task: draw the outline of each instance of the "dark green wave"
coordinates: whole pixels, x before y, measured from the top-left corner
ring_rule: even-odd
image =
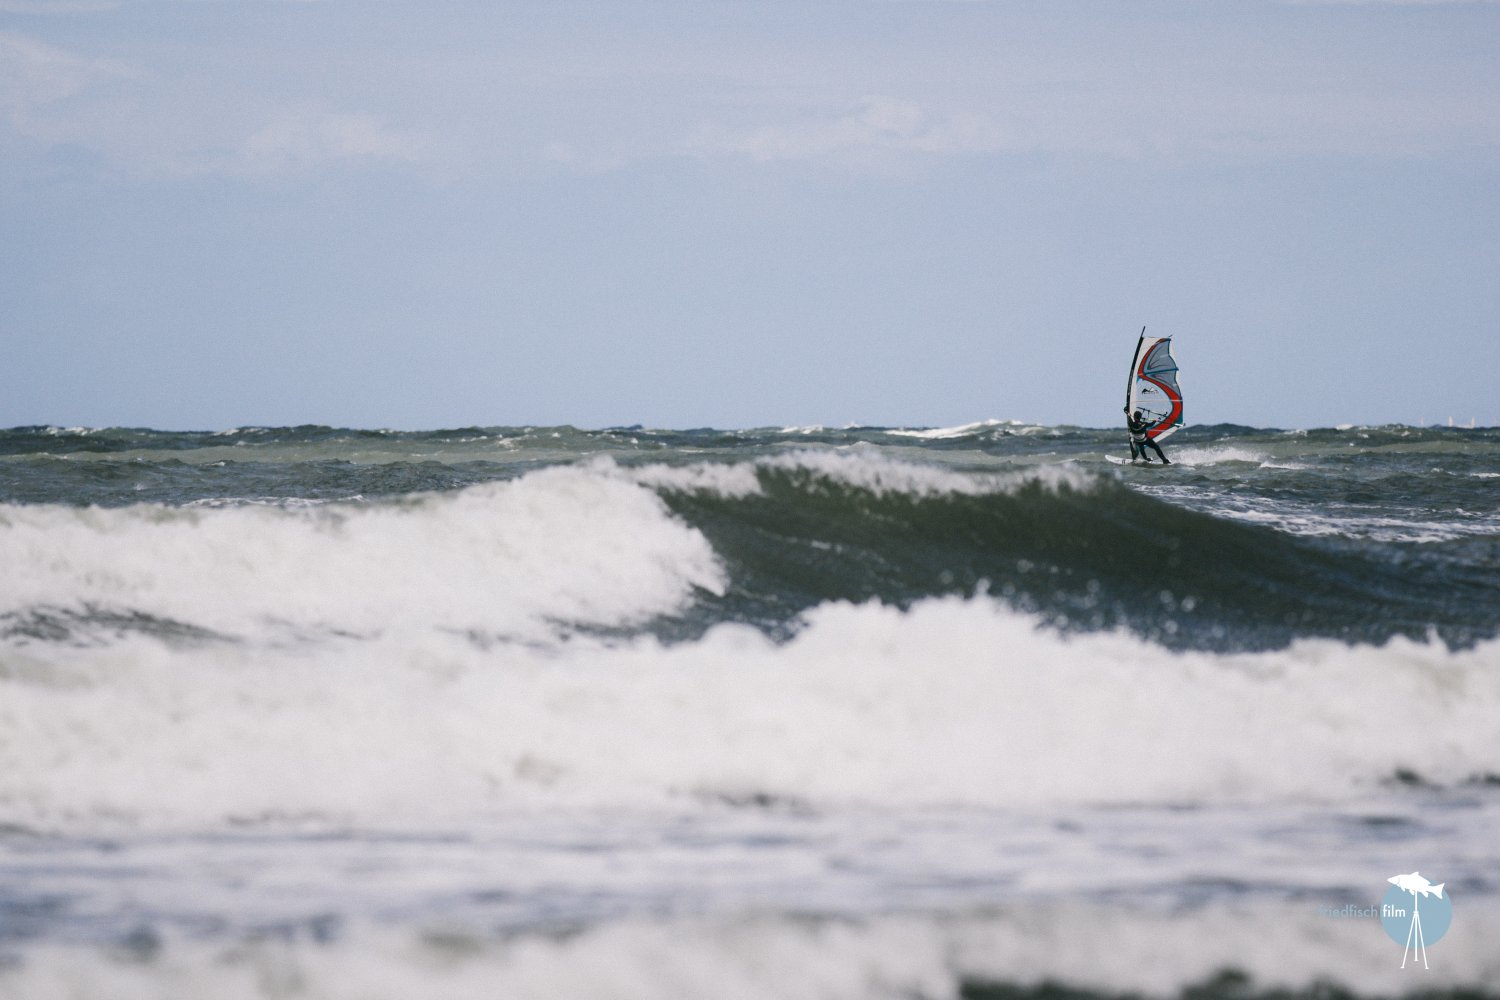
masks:
[[[1299,637],[1322,636],[1353,642],[1381,642],[1398,635],[1420,638],[1434,632],[1453,645],[1465,645],[1494,634],[1500,618],[1500,585],[1494,573],[1456,571],[1447,546],[1360,543],[1308,538],[1194,512],[1145,496],[1107,477],[1053,486],[1034,479],[1011,491],[984,494],[884,492],[856,486],[804,469],[760,468],[761,494],[736,498],[701,491],[663,494],[672,511],[705,533],[730,570],[732,588],[724,598],[704,597],[697,621],[748,620],[779,634],[794,630],[798,613],[825,601],[880,601],[905,606],[926,597],[989,592],[1064,629],[1126,628],[1173,648],[1251,649],[1277,647]],[[1500,565],[1500,546],[1492,540],[1467,540],[1496,549],[1491,565]]]

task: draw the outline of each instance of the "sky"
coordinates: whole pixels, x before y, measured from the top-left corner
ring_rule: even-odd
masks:
[[[754,427],[788,425],[951,426],[990,418],[1101,427],[1117,424],[1139,328],[1174,339],[1190,423],[1293,427],[1500,419],[1500,3],[1433,0],[770,0],[454,2],[0,0],[0,425],[138,426],[188,430],[305,423],[405,429],[534,424]]]

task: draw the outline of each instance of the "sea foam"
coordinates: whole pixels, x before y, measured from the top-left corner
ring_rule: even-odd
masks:
[[[374,504],[340,503],[307,508],[243,504],[227,508],[9,506],[0,511],[0,563],[9,569],[0,582],[0,611],[14,620],[45,613],[85,629],[89,621],[118,622],[129,616],[166,620],[229,637],[350,633],[368,635],[399,628],[469,630],[508,636],[545,637],[553,620],[615,627],[681,609],[697,588],[716,594],[726,586],[723,571],[702,533],[674,518],[654,492],[616,476],[600,475],[578,467],[552,467],[510,481]]]
[[[1063,637],[983,596],[927,600],[906,611],[880,604],[829,604],[811,611],[800,634],[780,645],[744,626],[721,624],[696,641],[665,646],[650,638],[615,644],[575,637],[559,645],[479,643],[451,634],[327,640],[290,647],[228,643],[176,646],[143,635],[91,649],[54,644],[6,649],[0,659],[0,802],[13,822],[66,829],[115,824],[169,826],[293,820],[371,825],[448,822],[478,813],[557,807],[697,808],[751,800],[808,808],[944,806],[1029,807],[1053,804],[1168,804],[1343,800],[1376,792],[1397,779],[1453,786],[1478,778],[1474,761],[1500,761],[1500,642],[1464,651],[1401,640],[1376,648],[1306,640],[1274,654],[1174,653],[1119,632]]]
[[[184,996],[237,1000],[295,995],[326,1000],[384,1000],[433,995],[455,1000],[537,1000],[589,996],[642,1000],[714,997],[729,1000],[898,1000],[982,995],[981,984],[1005,984],[1003,995],[1096,997],[1200,995],[1257,996],[1276,988],[1310,996],[1341,995],[1329,985],[1386,997],[1399,974],[1400,950],[1367,922],[1321,918],[1310,905],[1283,902],[1177,909],[1042,902],[993,906],[989,915],[884,914],[856,920],[773,914],[669,920],[631,919],[559,933],[490,934],[478,929],[438,925],[411,929],[359,924],[329,943],[272,933],[229,943],[152,935],[135,950],[36,945],[18,962],[0,966],[0,995],[42,1000],[100,996],[137,999]],[[1420,972],[1422,989],[1477,995],[1500,975],[1491,937],[1496,913],[1472,907],[1434,953],[1432,967]]]

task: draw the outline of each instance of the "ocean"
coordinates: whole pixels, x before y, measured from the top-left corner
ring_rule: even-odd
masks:
[[[1500,996],[1500,428],[1190,426],[1164,444],[1173,466],[1130,466],[1123,431],[991,421],[957,428],[598,429],[507,427],[417,432],[296,427],[201,432],[31,427],[0,432],[0,998],[545,998],[855,1000]],[[1388,881],[1414,871],[1440,890],[1418,894]]]

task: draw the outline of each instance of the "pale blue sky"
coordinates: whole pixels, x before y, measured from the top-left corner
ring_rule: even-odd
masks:
[[[0,1],[0,423],[195,428],[304,423],[403,428],[534,423],[752,426],[821,423],[947,425],[992,418],[1104,426],[1116,421],[1138,328],[1175,337],[1191,421],[1291,426],[1500,418],[1500,4],[1434,2],[797,0],[572,3]]]

